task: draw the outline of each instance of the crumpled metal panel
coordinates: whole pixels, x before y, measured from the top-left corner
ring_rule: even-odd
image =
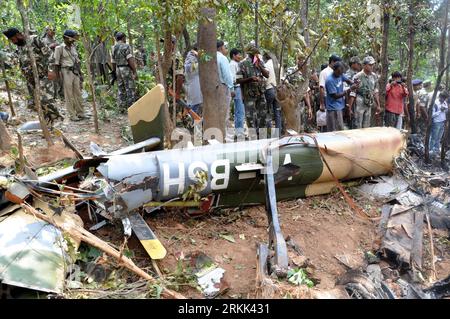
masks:
[[[52,225],[40,220],[20,209],[9,216],[0,223],[0,282],[6,284],[45,292],[60,293],[63,291],[65,278],[67,269],[67,265],[71,263],[70,258],[66,253],[67,245],[61,232]],[[78,216],[68,213],[64,213],[60,216],[55,216],[55,218],[63,218],[66,222],[79,224],[82,223]],[[78,248],[79,242],[74,244]]]

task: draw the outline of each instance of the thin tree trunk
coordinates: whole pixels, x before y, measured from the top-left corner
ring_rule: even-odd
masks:
[[[410,92],[409,97],[409,115],[411,132],[414,134],[416,131],[416,124],[415,122],[416,118],[416,114],[414,102],[414,94],[412,83],[413,72],[414,52],[415,28],[414,28],[415,0],[409,0],[409,5],[408,9],[409,13],[408,22],[408,60],[407,79],[408,91]]]
[[[131,48],[131,52],[134,52],[133,45],[133,40],[131,32],[130,19],[127,19],[127,28],[128,42]]]
[[[255,3],[255,11],[254,15],[255,23],[255,37],[254,42],[255,40],[255,44],[258,48],[259,42],[259,22],[258,15],[259,5],[258,0],[256,0]]]
[[[177,98],[176,85],[176,58],[174,53],[172,56],[172,90],[174,94],[173,96],[172,103],[172,107],[173,113],[172,111],[173,120],[172,118],[173,126],[174,127],[176,127],[176,114],[177,116],[176,109],[176,102]]]
[[[310,45],[309,28],[308,14],[309,10],[309,0],[303,0],[303,4],[301,10],[301,19],[304,30],[303,34],[307,47],[311,46]]]
[[[11,139],[7,129],[4,123],[0,119],[0,150],[8,153],[11,148]]]
[[[398,50],[399,56],[400,68],[402,71],[402,72],[404,71],[404,67],[403,48],[401,43],[402,43],[400,39],[398,39]],[[397,34],[399,34],[399,30],[397,28]]]
[[[19,159],[19,168],[17,172],[18,174],[22,174],[24,172],[25,168],[25,158],[24,154],[22,138],[21,133],[17,132],[18,143]]]
[[[17,8],[19,11],[21,16],[25,34],[27,41],[26,45],[31,63],[34,79],[34,85],[35,83],[34,92],[34,99],[36,107],[37,107],[40,124],[41,127],[48,146],[52,146],[53,144],[47,124],[45,120],[41,104],[40,95],[41,97],[39,76],[35,58],[30,44],[28,40],[30,36],[30,26],[27,13],[22,0],[17,0]]]
[[[450,69],[447,69],[446,74],[446,87],[449,88],[450,82]],[[447,64],[450,63],[450,41],[448,41],[447,48]],[[449,37],[450,35],[446,35]],[[449,30],[448,32],[450,32]]]
[[[239,45],[239,47],[242,51],[244,48],[244,42],[242,32],[242,20],[240,14],[239,14],[237,27],[238,29]]]
[[[440,50],[439,73],[436,82],[435,90],[434,91],[431,102],[429,105],[428,114],[428,118],[427,129],[424,143],[425,145],[425,162],[430,164],[429,149],[430,135],[431,131],[432,121],[431,117],[433,108],[437,95],[438,90],[443,77],[444,73],[448,68],[450,64],[445,65],[445,48],[447,31],[448,17],[449,4],[450,0],[447,0],[445,6],[444,20],[441,29],[440,46]]]
[[[168,16],[170,8],[169,3],[168,1],[165,1],[165,9],[166,13],[163,20],[163,28],[162,28],[164,35],[164,50],[162,64],[162,69],[163,73],[162,75],[165,79],[170,68],[172,64],[172,54],[174,54],[175,48],[172,52],[172,29],[170,23],[169,25]]]
[[[166,100],[165,99],[164,116],[164,123],[165,121],[164,129],[165,143],[170,149],[171,143],[171,134],[173,130],[173,126],[170,117],[169,107],[168,105],[167,94],[165,94]],[[158,29],[155,33],[155,42],[157,58],[158,68],[158,80],[161,85],[166,89],[165,76],[163,76],[163,71],[160,50],[160,40],[159,33]]]
[[[91,71],[89,67],[86,68],[88,75],[88,82],[92,97],[92,101],[94,120],[94,125],[95,131],[98,135],[99,133],[99,129],[96,99],[96,94],[94,85],[93,81],[93,77]],[[91,53],[88,39],[85,33],[83,35],[83,43],[85,51],[85,60],[89,62],[89,66],[91,63]]]
[[[185,44],[185,56],[190,50],[191,46],[191,42],[189,33],[186,26],[184,26],[183,31],[183,36]]]
[[[204,130],[215,128],[221,130],[222,137],[225,138],[225,124],[226,112],[229,108],[226,104],[227,98],[227,91],[224,85],[222,85],[219,79],[217,60],[217,50],[216,46],[217,36],[216,25],[215,21],[216,13],[215,9],[211,8],[201,8],[200,15],[198,32],[199,56],[199,68],[200,84],[203,97],[203,126]],[[216,140],[221,140],[217,135]]]
[[[320,0],[317,0],[316,17],[315,25],[316,29],[319,25],[320,17]],[[317,33],[317,30],[315,30],[316,31]]]
[[[386,94],[386,90],[388,74],[389,65],[388,58],[388,42],[389,34],[390,16],[389,12],[390,0],[383,0],[382,4],[383,6],[383,25],[382,36],[381,59],[381,75],[379,84],[380,84],[380,105],[382,112],[385,108]]]
[[[6,75],[5,65],[3,61],[2,62],[2,73],[4,80],[6,90],[8,98],[8,104],[11,112],[11,116],[15,116],[16,115],[13,104],[9,82],[7,79],[7,73]]]

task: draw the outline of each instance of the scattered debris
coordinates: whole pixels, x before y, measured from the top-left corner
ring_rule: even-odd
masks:
[[[424,216],[422,211],[412,208],[414,207],[409,206],[393,205],[387,218],[388,219],[381,222],[385,230],[382,241],[381,248],[387,257],[393,260],[401,267],[410,268],[415,266],[421,269],[422,265],[422,249],[423,227],[423,220]]]
[[[0,279],[1,283],[47,292],[62,293],[67,272],[75,261],[74,255],[80,243],[80,239],[74,236],[67,237],[56,227],[27,213],[24,209],[16,206],[4,209],[0,214],[10,214],[0,222]],[[82,228],[82,222],[80,217],[67,209],[60,214],[55,215],[48,205],[37,201],[36,207],[47,214],[53,214],[52,220],[58,224],[62,224],[66,227],[77,227]]]
[[[213,298],[218,295],[220,291],[221,281],[225,272],[226,271],[222,268],[216,268],[212,270],[201,276],[198,276],[198,283],[202,289],[205,296],[205,297],[209,298]]]
[[[193,270],[193,274],[196,276],[198,284],[202,290],[203,293],[206,298],[214,298],[221,294],[225,292],[229,287],[228,283],[224,279],[225,270],[221,268],[208,256],[201,252],[195,252],[185,256],[190,260],[190,264]]]
[[[403,179],[396,176],[381,176],[367,181],[367,182],[356,188],[358,190],[365,195],[371,197],[375,197],[376,199],[380,199],[388,201],[398,194],[404,192],[409,188],[409,184]]]

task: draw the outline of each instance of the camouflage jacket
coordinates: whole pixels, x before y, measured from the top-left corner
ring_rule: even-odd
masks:
[[[239,71],[237,72],[236,79],[246,79],[255,76],[260,78],[260,82],[250,82],[241,84],[243,97],[244,101],[250,99],[254,99],[260,96],[264,95],[265,89],[265,85],[264,78],[261,71],[255,67],[250,58],[248,57],[239,63]],[[264,61],[260,60],[262,67],[264,67]]]
[[[31,35],[26,41],[31,45],[35,58],[39,76],[39,78],[45,78],[48,76],[48,72],[49,60],[51,55],[51,51],[42,41],[37,35]],[[32,68],[31,62],[29,58],[27,48],[26,46],[22,46],[17,48],[17,54],[19,61],[20,66],[22,73],[27,80],[31,80],[34,78]]]
[[[117,64],[117,66],[127,66],[128,64],[128,59],[132,57],[134,57],[133,56],[130,45],[126,43],[121,42],[117,42],[113,47],[112,52],[112,59],[113,63]]]
[[[360,72],[356,74],[353,78],[353,80],[360,80],[360,85],[357,91],[357,94],[363,97],[370,95],[372,98],[374,93],[378,93],[379,90],[378,85],[378,76],[374,73],[373,72],[369,75],[365,75],[364,71],[360,71]]]

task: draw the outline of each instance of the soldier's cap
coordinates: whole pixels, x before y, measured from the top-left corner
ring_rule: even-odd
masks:
[[[342,58],[339,56],[335,54],[332,54],[329,58],[329,64],[333,62],[338,62],[342,61]]]
[[[255,55],[260,53],[259,49],[254,44],[250,43],[245,49],[245,52],[250,54]]]
[[[351,65],[355,63],[360,64],[361,66],[361,62],[358,56],[354,56],[350,58],[349,63]]]
[[[77,32],[73,30],[67,29],[69,30],[65,30],[63,36],[68,38],[72,38],[74,39],[79,35],[78,32]]]
[[[17,34],[22,33],[16,28],[10,28],[4,31],[3,32],[4,35],[9,39],[10,39],[16,35]]]
[[[422,84],[424,82],[420,79],[415,79],[412,81],[412,85],[414,86]]]
[[[376,63],[375,59],[371,56],[368,56],[363,59],[363,64],[365,65],[370,64],[368,65],[372,65]]]
[[[117,32],[115,35],[115,39],[118,41],[119,41],[125,38],[126,37],[125,33],[121,32]]]

